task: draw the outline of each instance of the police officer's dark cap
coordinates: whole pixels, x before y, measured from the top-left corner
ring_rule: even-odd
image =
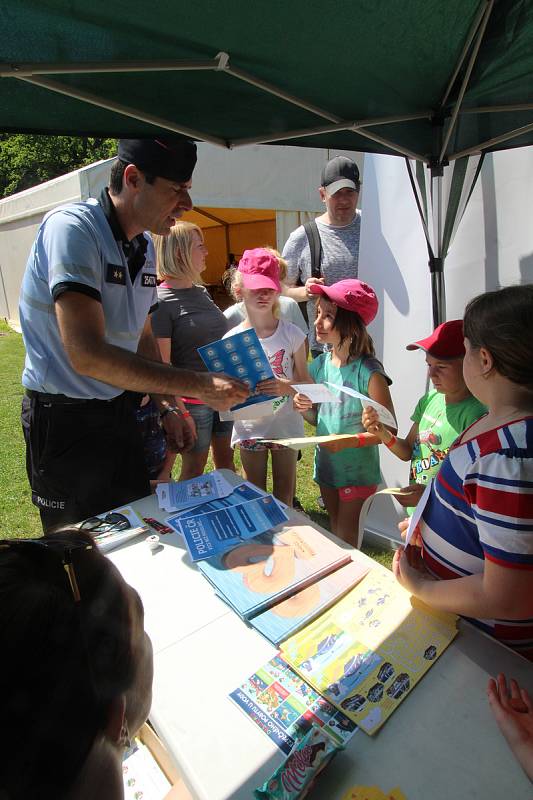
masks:
[[[322,172],[321,186],[327,189],[328,194],[332,195],[343,188],[349,188],[358,191],[360,187],[359,169],[353,160],[344,156],[337,156],[327,162]]]
[[[196,144],[190,140],[174,137],[159,137],[155,139],[120,139],[118,146],[118,157],[122,162],[134,164],[142,171],[154,176],[163,178],[180,183],[190,181],[197,159]]]

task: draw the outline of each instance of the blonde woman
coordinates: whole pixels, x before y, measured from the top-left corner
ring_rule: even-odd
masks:
[[[206,368],[196,349],[222,337],[228,331],[228,323],[223,314],[214,303],[204,286],[201,275],[206,266],[207,249],[201,229],[190,222],[177,221],[167,236],[154,236],[157,260],[157,274],[162,282],[158,289],[159,306],[152,316],[152,328],[158,343],[163,361],[191,370],[205,372]],[[232,423],[221,421],[217,412],[195,399],[184,397],[176,397],[177,412],[184,416],[193,434],[194,443],[191,451],[182,453],[180,481],[203,474],[211,445],[215,467],[233,469],[233,454],[230,446]]]

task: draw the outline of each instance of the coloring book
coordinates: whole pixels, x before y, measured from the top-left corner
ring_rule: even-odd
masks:
[[[361,582],[337,603],[305,628],[286,641],[281,647],[282,655],[299,675],[341,710],[369,735],[376,732],[455,637],[457,616],[432,611],[414,598],[398,584],[391,571],[373,568]]]

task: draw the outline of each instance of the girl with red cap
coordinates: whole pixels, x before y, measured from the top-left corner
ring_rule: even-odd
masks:
[[[296,325],[279,318],[279,300],[282,290],[280,275],[280,257],[270,248],[258,248],[245,251],[233,276],[232,289],[235,299],[244,302],[246,317],[243,322],[229,331],[226,337],[254,327],[272,368],[275,377],[258,383],[256,392],[273,396],[273,400],[253,406],[254,419],[235,419],[231,445],[240,448],[241,460],[246,478],[260,488],[266,489],[268,451],[271,451],[272,464],[273,494],[288,505],[292,505],[295,493],[297,452],[289,448],[263,440],[285,438],[302,437],[304,433],[302,416],[294,410],[292,397],[296,394],[290,383],[310,383],[306,360],[305,334]],[[258,416],[258,410],[264,405],[264,416]]]
[[[362,424],[363,405],[360,399],[338,392],[341,403],[324,403],[313,406],[308,398],[300,394],[296,396],[294,404],[317,429],[317,435],[355,433],[353,438],[339,443],[318,446],[315,451],[315,481],[319,484],[332,529],[337,536],[352,543],[356,542],[360,511],[365,499],[375,492],[380,479],[380,471],[378,449],[379,440],[374,434],[366,433]],[[315,325],[317,341],[331,346],[331,350],[320,355],[310,364],[310,374],[316,382],[345,386],[377,401],[394,413],[388,386],[392,384],[382,365],[375,357],[374,345],[366,327],[375,318],[378,308],[378,300],[373,290],[368,284],[356,279],[347,279],[329,286],[315,284],[310,287],[311,293],[318,295]]]

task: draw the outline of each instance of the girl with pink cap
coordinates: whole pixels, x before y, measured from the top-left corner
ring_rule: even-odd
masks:
[[[356,543],[360,511],[365,499],[375,492],[380,479],[378,445],[380,441],[375,435],[365,432],[362,422],[363,405],[359,399],[337,391],[341,403],[322,403],[314,406],[305,395],[297,394],[294,404],[310,423],[317,426],[317,435],[354,433],[354,438],[330,445],[321,445],[316,447],[314,479],[319,485],[333,532],[345,541]],[[347,279],[329,286],[314,284],[310,287],[311,293],[319,295],[317,300],[315,327],[317,341],[331,346],[331,350],[315,358],[309,369],[312,378],[317,382],[345,386],[377,401],[394,413],[392,402],[388,387],[391,383],[382,365],[375,357],[374,345],[366,327],[377,315],[378,301],[372,287],[356,279]]]
[[[304,436],[303,419],[293,406],[293,397],[296,393],[290,383],[310,382],[306,361],[305,334],[296,325],[279,318],[279,300],[282,290],[280,275],[281,257],[268,247],[245,251],[233,276],[232,291],[236,300],[244,302],[246,317],[243,322],[229,331],[226,337],[254,327],[276,377],[260,382],[257,386],[257,392],[274,396],[273,400],[253,406],[254,419],[235,419],[231,446],[240,448],[242,464],[246,478],[261,488],[266,489],[268,454],[270,449],[272,460],[273,492],[276,497],[291,506],[295,492],[297,452],[289,448],[262,440],[298,437]],[[264,405],[264,416],[257,416],[261,411]]]

